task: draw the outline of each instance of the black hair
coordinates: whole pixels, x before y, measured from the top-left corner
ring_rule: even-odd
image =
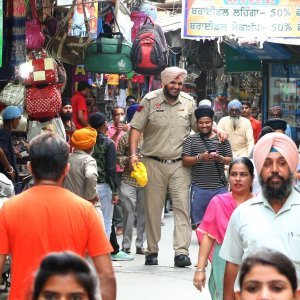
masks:
[[[107,120],[105,115],[103,113],[99,112],[94,112],[96,113],[91,114],[89,118],[89,122],[92,128],[96,129],[100,127],[103,126],[103,125],[106,121]]]
[[[91,87],[89,83],[86,81],[80,81],[79,83],[78,81],[77,90],[77,91],[81,91],[87,88],[90,88]]]
[[[269,126],[264,126],[261,131],[258,137],[258,139],[259,139],[265,135],[269,133],[275,132],[275,130]]]
[[[251,108],[251,104],[250,101],[241,101],[241,104],[244,105],[249,106],[247,107]]]
[[[62,174],[68,162],[69,152],[69,145],[61,138],[54,135],[50,133],[47,133],[36,136],[30,143],[29,154],[29,158],[31,165],[34,177],[38,180],[52,180],[57,181]]]
[[[114,117],[115,110],[118,109],[122,109],[124,112],[125,114],[125,108],[120,106],[116,106],[112,108],[112,114]]]
[[[271,266],[275,268],[278,272],[286,277],[289,281],[291,285],[294,293],[297,289],[297,277],[295,268],[293,264],[289,258],[280,252],[270,249],[266,248],[262,248],[247,257],[242,264],[240,271],[239,283],[242,290],[245,277],[251,270],[255,265],[260,265]]]
[[[67,252],[54,253],[56,252],[51,253],[44,258],[41,263],[36,275],[34,283],[33,300],[37,300],[39,297],[48,279],[53,276],[58,275],[64,275],[73,274],[78,284],[82,286],[86,292],[89,300],[96,300],[97,282],[97,277],[92,271],[87,261],[78,255],[72,252],[66,251]]]
[[[246,157],[241,157],[233,159],[229,166],[228,174],[230,174],[232,167],[236,164],[244,164],[247,168],[252,178],[253,176],[254,178],[254,168],[253,164],[250,159],[249,159]]]
[[[136,102],[137,99],[136,98],[134,95],[128,95],[126,98],[126,102],[131,99],[132,99]]]

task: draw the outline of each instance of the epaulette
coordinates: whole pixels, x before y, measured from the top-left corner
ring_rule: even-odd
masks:
[[[156,98],[158,95],[159,97],[159,94],[157,90],[153,90],[155,91],[152,91],[146,94],[144,98],[146,100],[150,100]]]
[[[180,94],[180,96],[191,101],[194,101],[194,98],[190,95],[186,93],[181,91]]]

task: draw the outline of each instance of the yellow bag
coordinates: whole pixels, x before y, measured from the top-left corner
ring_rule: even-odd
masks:
[[[147,171],[145,166],[142,162],[138,162],[138,163],[133,164],[133,169],[134,169],[131,173],[131,177],[135,178],[139,186],[142,187],[146,186],[147,182],[148,182]]]
[[[117,74],[109,74],[108,77],[107,84],[112,85],[117,85],[115,86],[119,85],[119,75]]]

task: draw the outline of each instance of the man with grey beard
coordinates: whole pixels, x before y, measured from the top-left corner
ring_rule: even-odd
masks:
[[[218,124],[218,129],[223,131],[227,133],[229,142],[230,142],[234,158],[241,157],[249,157],[249,156],[254,145],[253,132],[251,124],[248,119],[241,116],[242,106],[241,102],[235,99],[228,103],[228,108],[229,116],[224,116],[226,117],[221,118]]]
[[[293,141],[284,134],[275,132],[273,133],[268,133],[259,140],[254,149],[254,162],[260,181],[262,188],[262,192],[250,200],[242,204],[235,210],[230,219],[222,247],[219,255],[226,260],[226,265],[224,281],[224,300],[235,300],[234,290],[240,289],[237,285],[234,285],[237,275],[239,266],[243,260],[252,252],[262,247],[270,248],[281,252],[288,256],[295,265],[298,279],[298,287],[300,282],[300,224],[299,220],[300,212],[300,195],[293,187],[293,175],[297,167],[299,160],[297,147]]]

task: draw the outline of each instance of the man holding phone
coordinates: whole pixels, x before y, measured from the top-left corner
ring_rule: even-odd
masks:
[[[204,105],[197,108],[194,113],[197,120],[198,133],[188,136],[183,145],[182,158],[183,165],[187,167],[192,167],[192,181],[190,197],[191,205],[191,218],[192,228],[196,229],[201,222],[207,207],[211,199],[218,194],[222,194],[227,192],[227,182],[224,171],[224,165],[228,165],[232,160],[232,153],[229,141],[219,142],[217,135],[212,131],[214,112],[212,108]]]

